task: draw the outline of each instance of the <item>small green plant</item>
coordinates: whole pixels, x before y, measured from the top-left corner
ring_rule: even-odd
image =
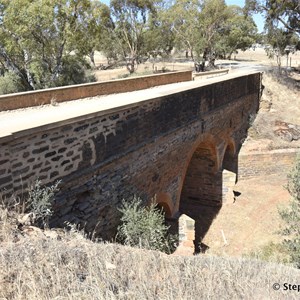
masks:
[[[36,180],[33,184],[29,189],[27,204],[27,210],[33,213],[35,222],[36,224],[44,227],[48,227],[49,223],[49,218],[53,215],[52,207],[52,203],[54,199],[55,193],[59,191],[58,185],[59,185],[61,181],[58,181],[52,185],[48,187],[46,186],[42,186],[42,182],[40,180]]]
[[[300,269],[300,157],[297,157],[296,164],[292,171],[288,175],[288,180],[287,189],[292,197],[289,206],[285,209],[279,210],[279,214],[285,223],[284,229],[279,233],[285,237],[283,245],[288,252],[291,258],[291,262],[298,268]]]
[[[165,225],[165,218],[162,210],[159,210],[154,203],[147,207],[143,206],[142,200],[140,198],[134,197],[132,201],[127,201],[123,200],[122,207],[118,210],[122,213],[121,224],[118,228],[117,240],[126,245],[139,247],[142,248],[154,250],[158,250],[163,252],[170,253],[175,249],[175,237],[168,233],[169,226]]]

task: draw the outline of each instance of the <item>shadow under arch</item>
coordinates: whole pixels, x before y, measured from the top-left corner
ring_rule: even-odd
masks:
[[[218,147],[223,144],[222,141],[219,141],[211,136],[207,136],[197,143],[193,149],[187,164],[183,179],[182,187],[180,193],[179,212],[188,216],[195,220],[195,238],[194,243],[195,249],[195,253],[201,252],[202,244],[202,240],[206,234],[222,206],[222,171],[220,167],[220,157]]]
[[[236,174],[237,174],[238,168],[238,162],[237,151],[235,143],[233,139],[228,139],[226,147],[224,147],[224,152],[221,162],[222,169],[225,169]]]
[[[230,202],[232,202],[231,203],[235,201],[235,196],[234,187],[237,182],[238,178],[238,154],[236,150],[235,144],[233,140],[229,140],[227,144],[223,155],[222,162],[222,194],[223,192],[222,199],[223,203]]]

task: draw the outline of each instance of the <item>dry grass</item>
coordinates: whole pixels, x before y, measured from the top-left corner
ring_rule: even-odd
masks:
[[[1,209],[0,213],[1,217],[0,230],[1,237],[0,264],[0,299],[7,299],[123,299],[285,299],[298,299],[299,294],[294,291],[274,291],[272,285],[276,282],[281,284],[285,283],[300,284],[300,271],[295,269],[275,264],[270,264],[256,260],[223,258],[203,255],[194,257],[185,257],[171,256],[158,252],[135,249],[114,244],[94,243],[86,239],[80,234],[73,231],[47,238],[41,231],[39,237],[18,232],[14,221],[10,223],[7,211]]]
[[[276,135],[274,134],[275,126],[275,121],[277,120],[299,125],[300,115],[300,75],[296,73],[291,73],[288,77],[283,75],[279,76],[275,71],[266,73],[263,76],[263,80],[264,90],[260,106],[260,110],[253,124],[249,131],[249,137],[255,140],[262,139],[267,139],[271,141],[269,148],[273,149],[276,148],[283,148],[300,147],[300,141],[295,141],[289,142],[285,141]]]

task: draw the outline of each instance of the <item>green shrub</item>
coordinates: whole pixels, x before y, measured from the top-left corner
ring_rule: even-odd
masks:
[[[52,203],[54,199],[55,193],[59,191],[58,185],[61,183],[58,181],[52,185],[48,187],[46,186],[42,186],[42,182],[40,180],[36,180],[32,186],[30,187],[29,192],[27,203],[27,210],[34,214],[34,218],[36,225],[44,227],[48,227],[49,218],[53,215],[52,207]]]
[[[295,264],[296,267],[300,269],[300,156],[297,160],[295,166],[288,176],[288,181],[287,188],[292,197],[289,206],[285,209],[279,210],[279,214],[285,223],[284,229],[280,232],[284,237],[283,245],[287,250],[291,258],[291,262]]]
[[[0,76],[0,95],[5,94],[20,92],[24,90],[21,83],[20,79],[18,76],[11,72],[7,72],[2,76]]]
[[[134,197],[132,201],[127,201],[123,200],[122,207],[118,209],[122,213],[121,224],[118,228],[117,240],[126,245],[139,247],[142,248],[162,251],[170,254],[175,248],[175,237],[168,233],[169,226],[165,225],[165,218],[163,212],[157,208],[153,202],[149,207],[144,207],[140,198]]]

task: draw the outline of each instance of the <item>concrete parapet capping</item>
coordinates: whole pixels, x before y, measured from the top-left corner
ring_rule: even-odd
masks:
[[[200,77],[201,79],[204,78],[212,78],[212,77],[225,75],[229,73],[229,69],[221,69],[219,70],[207,71],[205,72],[193,73],[193,77]]]
[[[192,71],[180,71],[178,72],[174,72],[137,77],[108,81],[74,85],[27,92],[17,93],[0,96],[0,111],[4,111],[41,105],[50,104],[53,102],[62,102],[91,97],[102,95],[135,91],[166,84],[188,81],[192,81]]]

